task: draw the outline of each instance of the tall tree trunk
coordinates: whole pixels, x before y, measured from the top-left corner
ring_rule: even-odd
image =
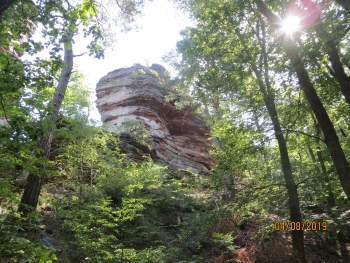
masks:
[[[330,119],[311,82],[301,59],[297,53],[296,49],[293,43],[292,44],[290,38],[285,46],[285,51],[291,62],[297,74],[298,80],[311,107],[321,128],[325,138],[324,140],[326,144],[331,156],[338,174],[341,184],[348,198],[350,198],[350,168],[347,160],[343,150],[341,146],[333,124]]]
[[[350,198],[350,167],[341,146],[333,124],[330,119],[312,84],[307,71],[304,66],[303,62],[298,53],[295,45],[289,37],[286,35],[283,45],[285,52],[291,63],[297,75],[298,80],[306,98],[307,99],[324,135],[325,139],[324,140],[329,151],[338,174],[339,179],[343,189],[348,198]],[[271,12],[261,0],[257,0],[257,5],[259,10],[267,19],[273,25],[280,22],[281,20]]]
[[[266,91],[265,86],[259,75],[259,71],[255,67],[254,71],[257,78],[259,87],[264,96],[264,101],[273,125],[275,136],[278,143],[282,168],[287,189],[288,192],[289,202],[290,222],[302,222],[299,200],[298,196],[297,187],[295,183],[290,162],[289,156],[286,143],[281,126],[279,122],[278,116],[273,97],[269,95]],[[292,239],[294,255],[296,262],[305,263],[305,255],[303,235],[303,230],[292,230]]]
[[[322,40],[326,47],[326,51],[329,57],[331,64],[332,69],[334,70],[334,74],[340,85],[341,91],[345,98],[346,102],[350,105],[350,78],[345,72],[344,68],[339,55],[339,50],[335,41],[333,37],[326,30],[322,20],[320,17],[321,11],[317,5],[317,4],[309,0],[301,0],[303,6],[307,8],[307,13],[308,11],[309,16],[315,16],[315,20],[312,24],[316,32],[318,37]],[[303,24],[303,18],[300,23]]]
[[[255,75],[260,91],[263,95],[264,102],[273,125],[275,137],[278,143],[283,174],[288,194],[289,202],[289,206],[290,222],[298,222],[302,223],[297,187],[294,180],[286,142],[279,120],[272,92],[272,88],[270,83],[265,38],[265,31],[263,27],[263,35],[261,49],[263,60],[261,67],[263,68],[258,69],[250,52],[239,32],[237,33],[240,38],[246,52],[252,63],[251,66]],[[300,263],[305,263],[304,235],[302,229],[298,230],[292,230],[293,260]],[[262,71],[264,72],[264,76],[262,75]]]
[[[278,119],[276,110],[275,105],[272,99],[268,99],[264,98],[265,104],[268,109],[271,120],[273,124],[275,136],[277,140],[279,148],[282,167],[288,193],[289,201],[290,222],[302,222],[302,219],[300,211],[300,207],[297,189],[294,179],[291,166],[286,143],[280,124]],[[303,234],[303,230],[293,230],[292,233],[292,239],[294,255],[297,262],[305,262],[305,256]]]
[[[53,127],[56,123],[58,116],[70,78],[73,67],[73,57],[72,40],[73,34],[72,32],[68,41],[64,43],[64,62],[65,64],[61,72],[60,78],[51,103],[53,108],[49,118],[50,125],[47,131],[47,135],[39,140],[38,147],[41,151],[35,156],[38,158],[42,158],[49,159],[51,147],[54,128]],[[18,212],[21,212],[25,215],[32,211],[36,211],[37,204],[44,178],[44,176],[42,173],[41,175],[30,173],[27,179],[26,185],[21,200],[20,204],[18,208]],[[43,171],[47,168],[42,164],[37,164],[38,171]]]

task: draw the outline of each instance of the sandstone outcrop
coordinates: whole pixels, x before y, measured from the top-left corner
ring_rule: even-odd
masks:
[[[164,66],[153,64],[150,68],[137,64],[129,68],[123,68],[112,71],[100,79],[96,87],[97,97],[96,103],[101,116],[102,122],[106,124],[107,129],[113,131],[120,127],[123,121],[128,120],[138,120],[143,122],[152,140],[151,144],[155,152],[156,157],[163,160],[170,165],[177,168],[184,169],[190,168],[195,172],[207,172],[215,166],[215,161],[210,157],[208,153],[211,147],[211,143],[208,139],[207,133],[210,131],[200,116],[191,112],[190,109],[179,110],[175,109],[173,102],[167,102],[163,99],[169,91],[161,84],[168,79]]]

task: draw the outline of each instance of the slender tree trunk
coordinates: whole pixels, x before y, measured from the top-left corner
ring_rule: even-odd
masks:
[[[249,58],[250,57],[252,62],[251,67],[256,77],[260,91],[263,95],[265,105],[268,111],[273,127],[276,139],[278,143],[282,168],[288,194],[289,202],[289,206],[290,222],[302,222],[297,187],[294,180],[286,142],[279,120],[272,92],[272,88],[270,83],[265,39],[265,31],[263,27],[263,35],[261,47],[263,60],[261,64],[262,69],[258,69],[243,39],[239,36]],[[300,263],[305,263],[304,235],[302,229],[298,230],[292,230],[293,258],[294,261]],[[261,74],[263,70],[264,75]]]
[[[323,159],[321,150],[318,147],[317,151],[318,161],[320,163],[324,176],[326,193],[327,195],[327,203],[329,208],[331,208],[335,206],[336,205],[332,189],[330,183],[329,177],[326,169],[325,164]]]
[[[235,197],[235,193],[234,176],[231,174],[225,174],[223,175],[224,183],[224,190],[225,196],[224,194],[225,200],[223,200],[227,203],[231,202]]]
[[[329,209],[335,206],[336,205],[332,189],[330,183],[329,177],[327,171],[322,154],[320,146],[317,146],[317,154],[318,162],[320,163],[323,175],[324,175],[325,187],[326,192],[327,196],[327,204]],[[316,123],[315,122],[316,132],[316,136],[319,136],[320,134],[320,126]],[[318,141],[317,144],[319,143]]]
[[[301,0],[303,6],[307,8],[307,12],[311,15],[317,16],[314,22],[313,21],[313,26],[316,32],[318,37],[322,40],[326,47],[326,51],[329,57],[331,64],[332,69],[334,70],[334,74],[340,85],[341,91],[345,98],[346,102],[350,105],[350,78],[345,72],[344,68],[339,55],[339,50],[335,41],[331,34],[329,34],[326,30],[322,20],[320,17],[321,12],[317,4],[309,0]],[[303,20],[300,22],[303,23]]]
[[[326,196],[327,202],[328,209],[329,208],[331,208],[335,206],[335,202],[333,193],[331,187],[329,183],[329,179],[328,175],[321,152],[319,147],[317,147],[317,161],[315,155],[311,147],[309,146],[308,145],[308,149],[312,160],[315,166],[316,172],[323,175],[324,179],[323,187],[326,193],[327,197]],[[319,163],[321,167],[321,171],[319,168],[317,163]]]
[[[297,52],[295,45],[289,37],[285,35],[284,45],[283,45],[285,52],[291,63],[297,75],[300,85],[304,92],[304,94],[310,105],[321,128],[325,138],[324,140],[329,151],[338,174],[339,179],[343,189],[348,198],[350,198],[350,167],[341,146],[333,124],[330,119],[311,82],[308,73],[305,68],[302,60]],[[259,10],[267,19],[273,25],[282,21],[270,11],[261,0],[257,0],[257,5]]]
[[[297,187],[295,183],[290,162],[289,156],[286,143],[281,126],[279,121],[275,104],[272,97],[266,92],[264,83],[255,68],[253,70],[258,79],[258,83],[260,90],[264,95],[264,101],[274,128],[275,137],[278,143],[282,167],[283,172],[286,185],[288,193],[289,201],[290,222],[302,222],[299,200],[298,196]],[[305,263],[305,255],[303,235],[303,230],[292,230],[292,241],[295,261]]]
[[[62,69],[60,77],[52,102],[53,109],[51,114],[49,116],[50,127],[47,130],[47,135],[39,140],[38,147],[41,151],[35,156],[39,158],[49,159],[51,147],[54,128],[53,128],[58,118],[58,114],[62,104],[64,97],[70,78],[73,67],[73,55],[72,42],[73,32],[70,36],[70,40],[64,43],[64,61],[65,65]],[[43,182],[44,174],[36,174],[30,173],[27,179],[26,185],[21,200],[20,204],[18,208],[18,212],[21,212],[25,215],[32,211],[35,211],[37,206],[38,200]],[[38,171],[42,172],[46,169],[45,165],[41,164],[37,164]]]
[[[263,37],[262,42],[262,48],[264,71],[264,75],[267,91],[262,90],[261,83],[259,85],[264,96],[264,100],[269,112],[270,117],[272,121],[274,128],[275,136],[278,142],[282,166],[283,171],[287,189],[288,193],[289,200],[290,218],[291,222],[302,222],[298,193],[296,184],[295,183],[290,162],[287,146],[278,117],[276,108],[273,97],[271,84],[268,69],[269,68],[268,63],[266,47],[265,34],[265,28],[264,23],[260,23],[262,24],[262,33]],[[294,230],[292,232],[293,256],[293,260],[297,262],[303,263],[305,262],[304,235],[303,230]]]

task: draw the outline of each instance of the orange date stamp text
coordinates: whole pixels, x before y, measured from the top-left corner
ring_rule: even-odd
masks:
[[[299,222],[285,221],[277,221],[275,222],[274,223],[274,230],[278,231],[281,230],[295,230],[314,231],[326,231],[327,229],[327,222],[323,221],[324,222],[312,221]]]

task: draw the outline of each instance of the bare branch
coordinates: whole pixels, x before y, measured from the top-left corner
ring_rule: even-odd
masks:
[[[85,52],[77,55],[72,56],[74,57],[77,57],[82,56],[88,52]]]
[[[122,11],[122,12],[127,13],[125,9],[124,9],[122,5],[120,5],[118,0],[115,0],[118,6]]]
[[[72,9],[71,8],[71,5],[69,1],[67,0],[64,1],[68,4],[68,10]]]

